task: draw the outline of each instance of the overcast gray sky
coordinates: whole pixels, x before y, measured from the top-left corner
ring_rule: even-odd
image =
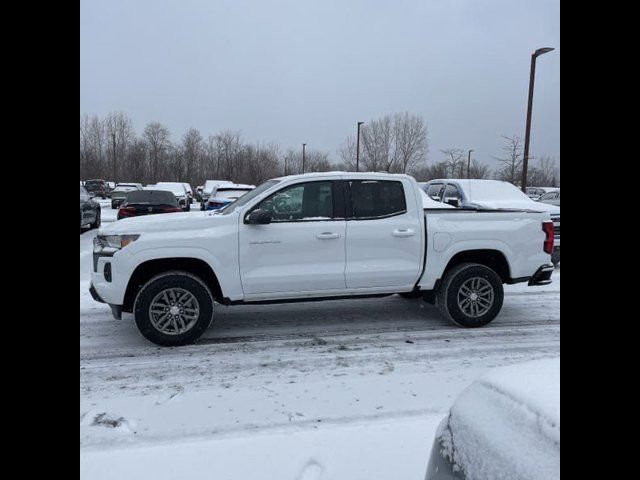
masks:
[[[530,53],[538,47],[551,46],[557,50],[538,59],[531,146],[532,156],[551,155],[560,160],[560,126],[559,0],[226,0],[81,0],[80,33],[80,113],[104,115],[113,110],[130,114],[138,134],[150,120],[168,125],[175,141],[190,127],[197,127],[204,136],[225,129],[240,130],[247,141],[277,142],[284,148],[306,142],[310,148],[326,149],[336,161],[336,150],[346,136],[355,132],[355,122],[405,110],[424,116],[429,128],[430,161],[441,160],[440,150],[447,147],[475,148],[477,159],[492,163],[491,156],[500,154],[501,135],[524,134]]]

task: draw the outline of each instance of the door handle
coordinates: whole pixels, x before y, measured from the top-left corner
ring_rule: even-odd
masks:
[[[324,232],[316,235],[316,238],[321,239],[337,239],[341,237],[341,234],[337,233],[328,232]]]
[[[413,236],[415,235],[415,231],[413,229],[407,228],[405,229],[397,229],[393,230],[392,235],[396,237],[408,237]]]

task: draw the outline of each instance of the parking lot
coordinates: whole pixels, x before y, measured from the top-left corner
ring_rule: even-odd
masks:
[[[135,478],[137,465],[146,463],[144,474],[149,475],[149,463],[140,460],[152,455],[155,478],[209,478],[213,468],[221,474],[214,478],[318,478],[325,471],[328,478],[423,478],[435,429],[459,391],[487,369],[529,359],[560,356],[560,268],[553,273],[553,284],[544,287],[506,286],[504,308],[495,321],[482,329],[461,329],[451,325],[429,303],[397,297],[259,306],[217,307],[212,327],[196,345],[170,349],[156,347],[138,334],[129,314],[119,321],[113,319],[107,306],[94,302],[88,292],[94,229],[80,234],[80,338],[81,472],[95,478],[127,473],[129,478]],[[102,222],[114,221],[116,212],[102,201]],[[242,461],[245,448],[255,456],[250,463]],[[305,456],[305,444],[313,445],[314,456]],[[168,460],[175,453],[181,454],[179,465]],[[366,457],[368,462],[353,462],[354,456]],[[204,215],[195,204],[191,215]],[[287,442],[298,446],[287,453]]]

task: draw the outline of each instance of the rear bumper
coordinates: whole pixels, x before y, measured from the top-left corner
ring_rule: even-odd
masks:
[[[546,285],[552,283],[551,276],[554,270],[554,266],[551,262],[550,264],[543,265],[536,271],[529,281],[528,285],[533,286]]]

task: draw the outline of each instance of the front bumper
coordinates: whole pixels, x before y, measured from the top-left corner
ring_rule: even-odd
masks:
[[[547,285],[552,283],[551,276],[554,270],[554,265],[551,263],[549,263],[538,268],[538,269],[530,279],[528,285],[533,286]]]
[[[123,305],[127,284],[137,264],[135,258],[126,249],[119,251],[112,256],[95,254],[94,257],[93,268],[91,274],[91,283],[90,292],[93,298],[99,302],[109,304],[112,308]]]
[[[109,304],[113,315],[115,319],[120,320],[122,317],[122,305]],[[100,303],[106,303],[100,296],[93,285],[91,283],[89,291],[94,300]]]

